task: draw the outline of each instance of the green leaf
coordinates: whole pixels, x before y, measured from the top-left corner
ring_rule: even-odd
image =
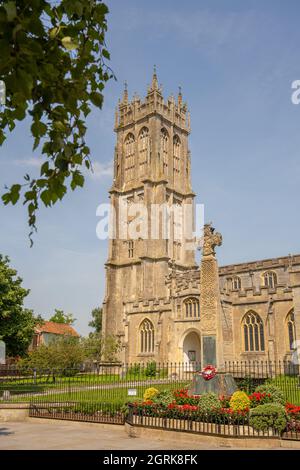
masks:
[[[46,174],[49,170],[49,162],[46,162],[42,164],[40,173],[41,175],[41,176]]]
[[[19,31],[23,29],[21,24],[17,24],[14,28],[12,33],[14,40],[16,40],[16,36],[18,32]]]
[[[65,131],[66,129],[65,124],[64,126],[63,122],[59,121],[54,121],[53,126],[57,129],[61,131]]]
[[[26,112],[24,108],[22,107],[17,107],[14,112],[14,114],[15,118],[19,120],[23,120],[25,118],[26,114]]]
[[[0,147],[4,141],[5,141],[6,137],[3,131],[0,129]]]
[[[74,155],[72,159],[72,161],[73,163],[81,165],[83,160],[83,159],[82,155],[78,154],[76,155]]]
[[[4,204],[4,205],[8,205],[9,204],[11,200],[11,196],[10,193],[7,193],[3,194],[1,198]]]
[[[78,40],[73,38],[69,36],[65,36],[61,41],[63,46],[68,50],[74,50],[78,48],[79,46]]]
[[[17,184],[16,184],[12,186],[10,190],[11,196],[11,202],[14,206],[15,205],[17,201],[18,201],[20,197],[20,193],[21,185]]]
[[[55,27],[49,30],[49,35],[51,39],[53,39],[58,35],[60,31],[60,27],[58,26],[59,27]]]
[[[17,15],[16,6],[16,2],[14,1],[10,1],[3,5],[3,6],[6,11],[7,17],[8,22],[12,22],[16,17]]]
[[[40,197],[46,207],[51,205],[52,200],[51,193],[48,189],[41,193]]]
[[[106,49],[102,49],[102,53],[103,57],[107,58],[105,59],[110,59],[110,55],[108,51]]]
[[[43,123],[39,121],[36,121],[32,124],[31,129],[32,133],[35,138],[38,138],[44,136],[47,131],[47,126]]]
[[[75,13],[79,16],[81,16],[83,12],[83,7],[82,2],[78,1],[76,1],[73,7]]]
[[[91,92],[93,93],[90,93],[90,98],[93,104],[101,109],[103,101],[103,96],[99,93],[95,92]]]
[[[24,195],[25,200],[26,202],[32,200],[36,199],[36,197],[37,195],[35,190],[29,190],[31,191],[27,191]]]
[[[42,188],[46,186],[47,184],[47,179],[39,179],[36,181],[36,185],[40,188]]]
[[[16,78],[16,84],[18,88],[22,91],[26,98],[30,96],[33,86],[33,78],[31,74],[24,70],[20,68],[17,69]]]
[[[82,174],[78,171],[75,171],[72,176],[72,180],[71,185],[72,190],[74,190],[77,186],[82,187],[83,187],[84,183],[84,178]]]
[[[38,137],[36,137],[34,141],[33,150],[33,151],[36,150],[36,149],[38,146],[40,142],[40,138]]]

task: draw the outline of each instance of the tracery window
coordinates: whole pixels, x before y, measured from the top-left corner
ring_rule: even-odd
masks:
[[[149,161],[149,132],[148,128],[145,127],[144,126],[140,132],[138,141],[139,153],[139,172],[142,176],[146,171],[147,165]]]
[[[168,133],[164,127],[161,131],[161,146],[160,144],[161,150],[161,155],[163,167],[163,174],[166,176],[168,176],[168,150],[169,140]]]
[[[143,353],[153,353],[154,351],[154,327],[152,323],[149,319],[145,319],[140,326],[140,352]]]
[[[295,325],[294,311],[293,310],[288,314],[287,319],[287,325],[288,343],[290,351],[295,349],[296,334]]]
[[[185,318],[200,318],[200,314],[199,301],[197,298],[192,297],[187,299],[184,302]]]
[[[240,277],[236,276],[233,276],[231,279],[231,286],[232,290],[240,290],[241,288],[241,281]]]
[[[180,157],[181,143],[179,138],[176,134],[173,139],[173,170],[174,180],[180,173]]]
[[[125,141],[125,181],[129,181],[133,179],[134,177],[134,168],[135,164],[134,160],[135,148],[135,139],[133,134],[129,133],[126,138]]]
[[[264,329],[263,322],[259,315],[253,311],[249,311],[244,317],[243,320],[242,325],[244,337],[244,348],[246,352],[261,352],[265,350]]]
[[[134,256],[134,242],[133,240],[129,240],[128,243],[128,256],[129,258],[133,258]]]
[[[263,278],[264,276],[264,286],[275,289],[277,282],[277,277],[275,272],[271,271],[267,271],[266,273],[265,271]]]

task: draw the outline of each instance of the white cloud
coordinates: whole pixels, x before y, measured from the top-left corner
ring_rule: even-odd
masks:
[[[31,158],[18,159],[13,161],[14,164],[18,166],[27,167],[39,167],[45,162],[37,157],[29,157]]]
[[[105,163],[101,163],[96,161],[92,162],[92,171],[89,171],[88,174],[91,178],[95,180],[99,180],[105,177],[112,177],[113,175],[113,160],[110,161]]]
[[[103,163],[96,161],[92,162],[92,169],[86,171],[86,175],[90,177],[91,179],[95,180],[99,180],[105,177],[113,177],[113,160],[107,162]],[[30,157],[32,158],[28,158],[13,160],[13,164],[22,167],[34,167],[38,168],[45,162],[38,158]]]

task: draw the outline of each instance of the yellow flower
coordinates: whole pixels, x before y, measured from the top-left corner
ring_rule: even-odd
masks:
[[[230,408],[234,411],[242,411],[247,409],[250,405],[250,400],[248,396],[245,392],[241,391],[235,391],[230,400]]]
[[[144,397],[143,395],[144,401],[150,400],[156,396],[159,392],[160,391],[153,387],[151,387],[147,389],[146,390],[144,393]]]

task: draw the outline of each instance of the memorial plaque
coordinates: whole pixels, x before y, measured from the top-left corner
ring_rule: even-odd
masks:
[[[216,337],[214,336],[204,336],[202,337],[203,347],[203,363],[202,361],[203,366],[205,366],[209,364],[216,366]]]
[[[196,361],[196,351],[194,350],[190,350],[189,349],[188,354],[189,361],[193,361],[192,362]]]

